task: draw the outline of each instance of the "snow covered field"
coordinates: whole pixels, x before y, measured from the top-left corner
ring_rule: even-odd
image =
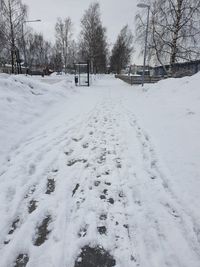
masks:
[[[200,130],[200,92],[199,88],[200,74],[190,77],[162,81],[154,85],[145,85],[144,90],[139,86],[130,86],[110,76],[98,76],[91,87],[73,87],[73,77],[67,76],[38,77],[12,76],[0,74],[0,240],[0,267],[24,266],[31,267],[86,267],[101,266],[132,267],[136,266],[147,267],[200,267]]]

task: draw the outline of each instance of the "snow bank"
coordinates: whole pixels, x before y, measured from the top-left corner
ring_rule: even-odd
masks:
[[[49,77],[41,79],[41,77],[33,77],[21,75],[16,76],[12,76],[5,74],[0,74],[0,164],[3,160],[8,151],[27,135],[30,130],[33,123],[38,122],[42,117],[47,116],[48,112],[54,107],[62,102],[66,101],[66,98],[77,92],[72,82],[72,77],[66,75],[66,78],[62,77],[62,80],[56,77]]]
[[[169,172],[167,178],[169,183],[173,189],[174,193],[178,196],[193,213],[197,215],[197,210],[200,210],[200,143],[199,139],[200,135],[200,90],[199,86],[200,82],[200,73],[190,77],[186,77],[179,79],[170,79],[164,80],[152,85],[145,85],[143,90],[141,86],[132,87],[133,99],[127,99],[127,107],[134,111],[144,128],[148,130],[153,139],[152,140],[156,147],[156,151],[161,155],[163,161],[163,165],[167,166]],[[197,219],[200,221],[200,217]]]

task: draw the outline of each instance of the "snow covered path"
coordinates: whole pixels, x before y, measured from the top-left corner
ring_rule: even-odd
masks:
[[[200,229],[196,221],[171,189],[167,182],[165,170],[158,157],[149,135],[141,126],[133,111],[128,110],[125,103],[124,89],[119,81],[110,78],[99,80],[98,85],[86,90],[91,104],[87,104],[88,98],[80,95],[79,102],[84,101],[81,105],[79,114],[72,116],[68,114],[70,107],[65,110],[62,105],[53,118],[30,136],[13,152],[4,168],[0,181],[0,230],[1,234],[0,251],[1,267],[21,266],[34,267],[85,267],[102,266],[132,267],[136,266],[147,267],[167,266],[178,267],[200,267]]]

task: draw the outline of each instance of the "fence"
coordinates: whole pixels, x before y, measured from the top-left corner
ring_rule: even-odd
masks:
[[[115,75],[116,78],[118,78],[131,85],[136,84],[141,84],[142,82],[142,76],[136,76],[120,75]],[[145,76],[145,78],[144,82],[147,83],[155,83],[164,78],[160,77],[157,77]]]

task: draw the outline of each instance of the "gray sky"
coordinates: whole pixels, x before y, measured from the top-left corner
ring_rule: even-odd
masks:
[[[52,41],[54,41],[54,27],[58,16],[64,18],[70,16],[74,25],[75,38],[77,37],[80,31],[80,20],[83,16],[84,12],[89,6],[92,0],[23,0],[23,3],[27,4],[29,8],[29,12],[28,19],[41,19],[43,22],[31,23],[30,24],[36,31],[44,34],[45,39]],[[115,42],[117,36],[122,27],[127,23],[132,30],[134,34],[134,18],[137,7],[136,8],[137,0],[99,0],[101,10],[102,18],[103,25],[107,28],[107,32],[108,42],[111,43]]]

